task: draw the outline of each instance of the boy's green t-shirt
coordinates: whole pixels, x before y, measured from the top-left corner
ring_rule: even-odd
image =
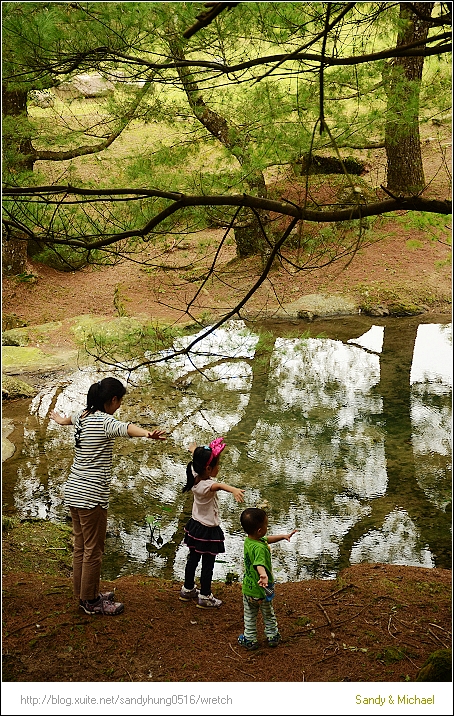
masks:
[[[271,552],[266,537],[263,537],[259,540],[254,540],[247,537],[244,543],[244,559],[245,571],[242,586],[242,593],[248,596],[256,598],[265,598],[265,588],[258,586],[259,575],[255,567],[260,565],[266,569],[268,576],[269,583],[275,582],[272,571]]]

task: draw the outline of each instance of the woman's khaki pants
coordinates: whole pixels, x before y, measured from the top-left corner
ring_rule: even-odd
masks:
[[[107,522],[107,510],[99,506],[91,509],[86,509],[71,507],[70,509],[72,520],[74,539],[73,566],[73,588],[75,597],[84,601],[96,599],[99,595],[101,564],[104,550]]]

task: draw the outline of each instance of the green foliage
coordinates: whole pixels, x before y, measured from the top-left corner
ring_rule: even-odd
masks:
[[[298,626],[310,626],[311,622],[311,619],[308,617],[304,616],[300,616],[295,620],[295,624]]]
[[[84,250],[78,250],[64,245],[59,247],[53,246],[49,246],[34,253],[34,259],[39,262],[61,271],[74,271],[86,266],[89,261],[88,251]]]
[[[26,283],[35,283],[38,277],[34,274],[32,273],[25,272],[18,274],[14,277],[17,282]]]
[[[375,658],[380,661],[382,661],[386,664],[391,664],[402,660],[408,656],[408,650],[404,647],[405,648],[392,647],[388,647],[377,653]]]
[[[71,526],[64,524],[56,524],[47,520],[35,519],[20,520],[3,516],[2,521],[2,544],[4,564],[7,564],[6,571],[31,572],[54,575],[69,575],[72,558]]]
[[[267,62],[224,75],[209,68],[191,68],[180,74],[172,65],[176,51],[189,60],[217,61],[232,65],[260,57],[293,52],[303,47],[320,54],[327,12],[325,3],[242,3],[186,41],[182,35],[202,6],[191,3],[4,3],[3,28],[3,72],[6,88],[26,90],[52,87],[80,72],[101,72],[109,79],[124,73],[131,80],[146,81],[145,88],[123,83],[108,98],[70,103],[56,100],[53,109],[29,108],[27,116],[4,118],[5,148],[5,177],[12,183],[28,183],[18,172],[25,162],[25,142],[32,141],[34,150],[60,152],[98,145],[118,131],[122,137],[101,152],[68,160],[40,165],[46,181],[115,188],[121,186],[164,188],[177,192],[207,194],[264,192],[264,175],[271,168],[287,166],[305,153],[334,147],[326,132],[314,132],[320,113],[320,77],[317,65],[290,58],[283,63]],[[383,140],[387,101],[382,74],[389,72],[389,61],[324,66],[324,118],[338,146]],[[7,209],[48,244],[75,237],[92,240],[144,226],[152,215],[166,210],[168,200],[154,199],[118,203],[32,206],[31,202],[6,202]],[[401,20],[394,4],[367,3],[354,6],[327,36],[326,56],[337,57],[376,52],[394,44]],[[450,98],[450,66],[447,59],[434,57],[426,61],[420,102],[426,120],[449,107]],[[226,225],[233,211],[192,207],[178,218],[178,228],[173,217],[159,227],[163,231]],[[396,120],[405,127],[414,114],[418,94],[397,67],[395,74]],[[321,243],[334,257],[338,249],[336,229],[325,227],[320,232]],[[83,264],[83,253],[66,255],[60,251],[58,266]],[[181,78],[185,77],[192,83],[188,98]],[[167,66],[147,68],[146,60]],[[219,122],[210,124],[206,120],[217,113]],[[129,242],[127,249],[134,251],[138,243]],[[48,248],[40,260],[50,261]],[[86,255],[87,261],[99,260],[99,256]]]
[[[422,242],[416,239],[411,239],[406,241],[406,247],[410,249],[418,249],[423,247],[423,246]]]
[[[183,330],[174,326],[168,326],[158,323],[142,323],[137,320],[124,316],[109,322],[87,326],[80,330],[75,340],[89,353],[93,353],[106,359],[122,361],[134,360],[135,363],[146,355],[149,357],[172,347],[176,338],[183,334]]]
[[[234,572],[227,572],[225,579],[225,584],[230,585],[234,583],[239,581],[239,577],[238,573]]]

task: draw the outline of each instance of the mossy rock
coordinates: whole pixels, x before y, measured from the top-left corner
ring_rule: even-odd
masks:
[[[26,321],[25,321],[15,314],[2,313],[2,331],[8,331],[15,328],[20,328],[24,327],[28,325]]]
[[[417,674],[415,681],[418,682],[450,682],[452,679],[452,649],[441,649],[434,652],[430,655]]]
[[[36,389],[25,382],[8,375],[2,375],[2,398],[5,399],[30,398],[35,396],[38,392]]]
[[[423,313],[427,310],[425,307],[419,306],[415,304],[410,303],[398,302],[388,304],[389,314],[393,316],[400,317],[419,315]]]
[[[401,649],[397,647],[392,646],[388,647],[381,651],[376,655],[376,659],[385,663],[386,664],[391,664],[400,661],[405,658],[406,649]]]
[[[365,164],[352,157],[343,158],[342,162],[337,157],[312,154],[306,153],[295,162],[294,173],[303,175],[307,173],[312,174],[344,174],[346,170],[349,174],[360,175],[366,172],[367,168]]]
[[[35,343],[39,342],[44,343],[51,340],[51,334],[61,328],[62,323],[58,321],[38,325],[34,325],[23,327],[14,328],[6,330],[2,333],[2,346],[25,347],[31,343]]]

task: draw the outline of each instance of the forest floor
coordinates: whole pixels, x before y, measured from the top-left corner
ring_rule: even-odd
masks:
[[[379,564],[353,565],[334,579],[279,584],[276,591],[275,607],[283,642],[277,649],[269,649],[261,636],[261,649],[246,653],[236,642],[242,627],[241,585],[214,583],[214,594],[225,602],[219,611],[204,611],[178,600],[180,584],[142,576],[127,576],[102,585],[104,590],[115,588],[120,601],[125,602],[125,613],[113,618],[87,616],[78,609],[71,596],[69,544],[54,551],[55,544],[42,526],[25,523],[3,531],[3,681],[96,681],[117,682],[190,681],[243,682],[303,681],[338,682],[413,681],[429,654],[451,645],[451,571]],[[361,249],[350,264],[333,264],[317,271],[293,273],[279,263],[246,307],[250,315],[269,315],[281,305],[308,294],[350,295],[360,302],[386,307],[398,301],[414,304],[431,313],[451,313],[450,220],[445,216],[435,229],[404,216],[381,219],[379,241]],[[109,268],[88,267],[76,272],[62,272],[32,261],[26,277],[3,280],[3,315],[12,314],[29,325],[61,320],[63,330],[53,336],[57,347],[72,343],[70,321],[81,313],[117,317],[120,313],[174,322],[189,319],[185,309],[195,285],[190,276],[176,285],[174,272],[126,262]],[[192,311],[200,320],[216,316],[237,299],[239,292],[256,280],[260,267],[255,258],[237,262],[232,243],[224,255],[224,272],[207,284]],[[439,171],[441,163],[436,141],[424,143],[425,171],[432,180],[426,195],[448,196],[448,178]],[[169,248],[165,250],[187,265],[199,258],[209,261],[203,243]],[[39,562],[33,560],[29,551],[35,544]],[[212,230],[203,240],[222,235]]]
[[[79,609],[72,596],[70,573],[71,555],[70,527],[50,524],[43,521],[25,521],[3,530],[3,681],[8,682],[155,682],[400,682],[413,681],[430,653],[451,646],[451,571],[380,564],[357,564],[341,572],[335,580],[313,580],[278,584],[274,605],[283,642],[275,649],[268,648],[259,618],[259,650],[249,653],[236,643],[243,626],[241,584],[213,583],[213,593],[224,602],[219,610],[202,610],[177,598],[182,584],[142,575],[127,576],[102,584],[103,591],[116,589],[116,599],[126,605],[123,613],[115,617],[89,616]]]
[[[257,280],[262,270],[261,258],[251,257],[241,261],[236,258],[233,238],[229,237],[219,255],[216,273],[202,286],[198,279],[207,272],[224,232],[219,228],[184,236],[177,242],[163,243],[153,256],[149,248],[133,262],[125,260],[112,266],[88,266],[77,271],[61,271],[31,260],[24,276],[3,278],[3,331],[11,314],[29,325],[61,320],[63,329],[54,338],[58,346],[72,343],[71,323],[77,316],[88,314],[114,318],[122,315],[172,323],[185,322],[195,319],[207,324],[234,307]],[[393,313],[398,306],[421,313],[450,313],[452,304],[451,217],[406,212],[376,218],[357,253],[320,268],[296,271],[287,262],[276,262],[267,278],[242,309],[241,315],[250,318],[274,317],[282,306],[308,295],[349,296],[364,313],[377,308]],[[451,191],[451,179],[447,158],[451,152],[451,136],[448,127],[437,128],[425,127],[422,153],[428,186],[424,193],[427,198],[449,199]],[[386,161],[384,150],[376,150],[369,159],[371,163],[367,175],[357,179],[361,186],[377,186],[368,197],[374,200],[386,197],[379,187]],[[270,183],[270,191],[277,197],[287,196],[291,201],[300,201],[304,177],[295,178],[291,181]],[[313,179],[313,196],[321,206],[332,200],[336,174]],[[339,251],[343,242],[355,243],[356,237],[348,232],[335,238]],[[288,260],[302,262],[302,257],[295,247],[284,251]]]

